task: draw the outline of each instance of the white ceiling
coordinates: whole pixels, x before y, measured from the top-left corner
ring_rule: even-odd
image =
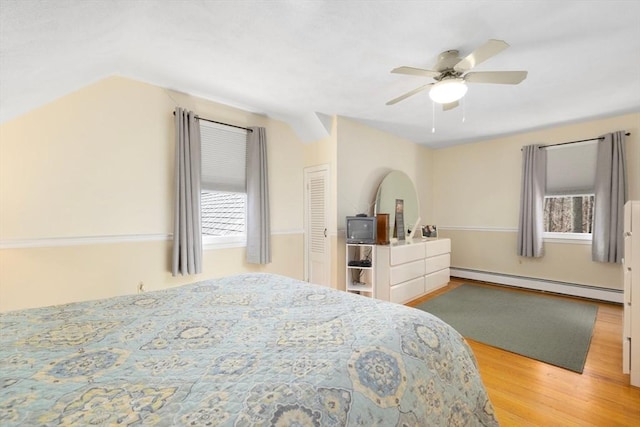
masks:
[[[578,1],[355,1],[328,1],[96,0],[0,0],[0,121],[6,121],[107,76],[120,75],[297,123],[308,123],[314,113],[345,116],[431,147],[437,147],[640,110],[640,0]],[[434,111],[426,90],[391,107],[385,102],[433,79],[389,73],[397,65],[432,68],[442,50],[458,49],[463,57],[491,38],[506,40],[512,47],[476,67],[473,71],[528,70],[528,78],[518,85],[471,84],[462,106],[448,112]]]

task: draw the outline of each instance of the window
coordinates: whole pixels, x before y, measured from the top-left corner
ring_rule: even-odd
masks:
[[[545,197],[544,212],[544,231],[555,233],[592,233],[594,195],[559,196],[549,196]]]
[[[244,235],[246,232],[245,222],[246,212],[246,193],[221,192],[215,191],[201,191],[202,231],[203,236],[223,236]]]
[[[546,148],[547,160],[547,183],[544,204],[544,224],[545,238],[591,240],[594,198],[594,191],[597,145],[596,141],[577,143]]]
[[[246,244],[246,189],[245,185],[246,163],[246,130],[200,120],[202,164],[201,193],[201,221],[204,246],[234,246]]]

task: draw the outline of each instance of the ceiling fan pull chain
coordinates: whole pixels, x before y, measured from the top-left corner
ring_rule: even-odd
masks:
[[[464,98],[461,100],[462,106],[462,123],[464,123],[466,119],[466,101]]]
[[[436,102],[432,101],[432,133],[435,133],[435,103]]]

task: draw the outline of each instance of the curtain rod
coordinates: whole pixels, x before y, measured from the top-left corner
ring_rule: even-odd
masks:
[[[199,120],[203,120],[209,122],[218,124],[222,125],[236,128],[245,130],[249,132],[253,132],[253,130],[249,128],[244,127],[226,123],[209,119],[203,118],[197,115],[195,117]],[[175,110],[173,113],[174,117],[175,115]]]
[[[593,138],[567,142],[552,144],[544,145],[537,148],[541,148],[540,149],[549,147],[558,146],[583,142],[598,140],[601,140],[605,138],[603,137],[599,137],[597,138]],[[624,135],[628,136],[631,134],[628,132]]]

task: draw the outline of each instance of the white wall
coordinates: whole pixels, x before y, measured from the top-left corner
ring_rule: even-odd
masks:
[[[337,127],[337,212],[338,236],[337,243],[338,289],[345,289],[345,239],[344,235],[345,217],[359,213],[372,214],[378,186],[386,175],[393,170],[400,170],[406,173],[413,182],[417,192],[422,223],[426,224],[433,220],[434,206],[432,202],[433,183],[432,150],[399,137],[369,127],[350,119],[339,117]]]
[[[628,130],[631,134],[626,141],[629,190],[630,199],[640,199],[640,114],[629,114],[616,117],[579,123],[467,144],[434,151],[434,193],[433,202],[435,223],[440,226],[440,235],[452,238],[452,266],[461,268],[613,289],[622,289],[622,271],[619,264],[596,263],[591,261],[591,244],[545,243],[545,257],[538,259],[516,257],[521,171],[521,146],[535,143],[550,144],[592,138],[617,130]]]
[[[344,217],[361,213],[372,214],[378,187],[384,177],[392,170],[400,170],[406,173],[415,185],[420,205],[420,215],[424,224],[433,218],[432,187],[431,168],[432,150],[399,137],[374,129],[350,119],[339,117],[338,121],[337,134],[338,138],[337,145],[338,193],[337,209],[338,229],[344,229]]]
[[[302,278],[303,189],[302,184],[303,144],[285,123],[194,97],[119,77],[112,77],[100,81],[0,126],[0,248],[0,311],[135,292],[139,282],[144,281],[146,289],[157,289],[206,278],[244,271],[269,271]],[[267,127],[273,249],[273,263],[267,266],[248,265],[244,260],[244,248],[206,251],[202,275],[173,278],[169,272],[172,224],[174,137],[173,110],[177,105],[194,111],[203,117],[243,126],[262,126]]]
[[[622,275],[619,266],[590,262],[590,245],[547,244],[547,255],[538,261],[515,257],[515,233],[518,211],[521,146],[533,143],[550,143],[589,138],[620,129],[632,132],[627,143],[630,198],[640,199],[640,114],[624,115],[437,150],[429,149],[345,118],[335,117],[330,138],[305,146],[287,124],[216,103],[115,76],[99,82],[0,126],[0,249],[0,311],[136,292],[140,280],[150,290],[243,271],[268,271],[303,279],[303,167],[324,163],[330,164],[333,194],[330,225],[333,284],[344,289],[344,216],[369,210],[381,179],[391,170],[403,170],[416,184],[422,221],[440,226],[440,235],[453,238],[452,265],[456,267],[619,289]],[[269,146],[273,263],[267,266],[248,265],[244,260],[244,248],[205,251],[203,275],[173,278],[169,272],[173,190],[174,125],[172,112],[177,104],[202,116],[242,126],[258,125],[267,127]]]
[[[629,191],[629,199],[640,199],[640,114],[636,113],[556,127],[436,150],[428,149],[345,118],[337,118],[337,210],[338,236],[336,250],[338,288],[344,286],[344,217],[367,210],[374,199],[378,185],[386,173],[395,169],[405,171],[415,183],[420,203],[420,213],[423,223],[433,223],[439,226],[440,236],[452,238],[452,267],[498,274],[618,290],[622,289],[622,271],[620,265],[591,262],[591,244],[545,242],[545,257],[538,259],[516,257],[521,165],[521,147],[533,143],[549,144],[591,138],[610,132],[624,129],[631,133],[626,142]]]

